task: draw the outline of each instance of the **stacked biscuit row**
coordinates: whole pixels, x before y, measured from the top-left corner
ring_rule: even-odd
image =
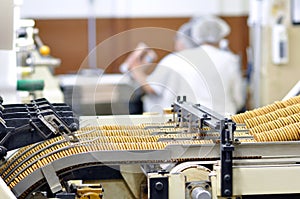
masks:
[[[9,187],[12,188],[23,179],[38,169],[56,160],[77,154],[85,154],[86,152],[107,151],[114,151],[155,150],[163,150],[169,145],[192,145],[213,144],[213,140],[178,139],[163,141],[158,141],[159,138],[169,137],[178,138],[185,138],[192,135],[180,134],[160,135],[150,136],[152,135],[130,136],[103,136],[102,133],[110,131],[114,133],[119,131],[113,130],[98,130],[99,128],[95,126],[95,131],[85,132],[81,130],[76,133],[81,142],[76,143],[69,143],[61,137],[50,139],[46,141],[25,147],[19,151],[8,161],[0,169],[0,175]],[[110,129],[116,128],[114,126]]]
[[[287,141],[300,140],[300,96],[296,96],[285,101],[278,101],[266,106],[239,114],[232,116],[233,120],[238,123],[244,123],[249,130],[249,131],[253,136],[256,141]]]
[[[9,187],[11,188],[15,187],[18,183],[38,169],[48,164],[57,160],[78,154],[84,154],[88,152],[107,151],[111,151],[158,150],[162,150],[171,145],[203,145],[208,144],[213,146],[220,134],[212,131],[208,132],[201,132],[204,138],[202,139],[197,139],[199,136],[199,132],[191,133],[183,133],[188,129],[184,128],[172,128],[172,125],[166,127],[162,125],[158,125],[158,128],[145,128],[148,124],[142,124],[140,125],[131,126],[121,125],[109,125],[84,127],[77,131],[75,133],[80,142],[76,143],[70,143],[62,137],[58,137],[42,142],[24,147],[18,151],[4,164],[0,168],[0,175]],[[236,136],[246,137],[245,132],[236,132]],[[210,130],[207,126],[205,130]],[[159,134],[155,134],[155,132],[160,132]]]
[[[300,103],[300,95],[295,97],[294,97],[284,101],[277,101],[272,104],[255,109],[250,111],[246,111],[246,112],[240,114],[234,115],[231,118],[237,123],[245,123],[245,120],[259,116],[275,111],[279,109],[285,108]]]
[[[300,138],[300,122],[292,124],[291,124],[287,126],[279,128],[277,128],[272,130],[266,131],[260,133],[256,133],[253,135],[255,139],[255,140],[260,141],[268,142],[269,141],[292,141],[299,140]]]

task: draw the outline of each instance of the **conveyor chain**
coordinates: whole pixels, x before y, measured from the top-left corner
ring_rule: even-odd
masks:
[[[1,176],[10,187],[12,188],[23,179],[37,169],[42,167],[56,160],[73,155],[96,151],[132,151],[155,150],[163,150],[168,145],[173,144],[192,145],[211,144],[215,141],[211,139],[202,140],[196,139],[190,139],[197,136],[197,134],[173,134],[151,135],[151,133],[157,131],[157,129],[144,129],[144,127],[131,127],[131,131],[129,127],[125,127],[125,130],[119,130],[120,126],[110,127],[111,130],[106,130],[105,125],[100,127],[86,127],[81,129],[75,133],[80,142],[72,143],[67,141],[61,137],[57,137],[37,144],[35,144],[22,148],[18,151],[1,166],[0,170]],[[165,141],[158,141],[164,137]]]

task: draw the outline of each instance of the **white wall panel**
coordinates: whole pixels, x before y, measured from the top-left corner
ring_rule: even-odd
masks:
[[[1,35],[0,40],[0,49],[5,50],[11,50],[13,49],[14,23],[14,1],[12,0],[0,0],[0,6],[1,4],[0,13],[0,31]]]
[[[116,17],[184,17],[188,16],[208,14],[231,15],[233,16],[238,15],[248,15],[248,0],[169,0],[24,0],[20,15],[24,18],[84,18],[90,16],[91,13],[90,4],[93,4],[94,13],[96,17],[103,17],[105,18]]]

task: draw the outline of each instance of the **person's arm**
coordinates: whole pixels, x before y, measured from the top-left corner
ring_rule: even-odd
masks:
[[[144,91],[148,94],[156,94],[155,90],[154,90],[148,82],[147,79],[147,74],[140,68],[134,68],[132,69],[131,70],[131,74],[134,80],[138,82],[138,83]]]
[[[129,70],[133,79],[139,83],[139,84],[145,92],[145,93],[155,95],[160,95],[164,92],[165,86],[161,86],[167,84],[169,76],[171,75],[172,71],[170,66],[174,66],[175,61],[177,57],[171,54],[170,54],[165,57],[156,65],[155,64],[155,69],[150,73],[152,74],[147,74],[147,71],[145,70],[145,66],[146,66],[146,68],[150,67],[141,61],[143,60],[137,59],[130,65]]]

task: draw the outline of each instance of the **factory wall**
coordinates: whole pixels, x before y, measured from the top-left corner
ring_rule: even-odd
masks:
[[[40,31],[40,35],[44,42],[51,47],[51,53],[53,56],[61,58],[62,62],[61,66],[55,70],[56,74],[70,73],[75,72],[81,67],[84,60],[88,55],[88,19],[36,19],[36,26]],[[189,17],[165,18],[160,18],[157,17],[153,18],[96,18],[96,42],[98,45],[105,40],[119,33],[136,28],[149,27],[168,28],[166,29],[176,30],[185,22],[189,20]],[[174,42],[174,35],[171,34],[166,37],[161,37],[163,36],[143,32],[143,34],[132,36],[127,40],[105,47],[101,52],[101,57],[98,57],[97,62],[97,66],[101,68],[105,68],[107,73],[114,73],[119,72],[118,68],[127,55],[118,56],[118,49],[122,48],[122,46],[131,45],[134,47],[138,42],[143,41],[150,46],[158,43],[162,50],[156,49],[159,59],[169,53],[169,52],[162,49],[172,49]],[[243,59],[243,66],[246,67],[246,58],[245,49],[249,45],[248,36],[247,16],[236,16],[232,17],[224,16],[223,18],[228,22],[232,29],[231,33],[228,38],[230,43],[230,48],[236,53],[241,55]],[[110,57],[118,57],[112,63],[107,66],[106,59]]]
[[[287,28],[288,44],[288,63],[282,64],[274,64],[272,57],[272,49],[274,48],[272,38],[272,29],[274,25],[272,16],[270,13],[270,18],[264,26],[262,34],[262,57],[261,80],[261,105],[269,104],[275,101],[281,100],[300,79],[300,58],[299,54],[300,46],[300,25],[293,25],[291,19],[291,8],[290,1],[284,1],[276,0],[268,5],[270,12],[274,11],[274,7],[280,5],[284,11],[285,15],[284,24]]]
[[[89,40],[91,31],[88,31],[89,27],[89,19],[95,20],[95,35],[96,45],[119,33],[136,28],[149,27],[156,27],[176,30],[191,17],[196,15],[215,14],[223,17],[232,26],[232,32],[229,37],[231,47],[233,51],[241,55],[243,59],[243,66],[246,66],[246,59],[245,49],[248,44],[248,35],[247,18],[249,1],[231,0],[188,0],[184,1],[178,0],[154,0],[150,1],[132,0],[76,0],[76,4],[71,0],[25,0],[22,5],[21,14],[21,18],[31,18],[35,20],[37,28],[39,28],[41,37],[45,44],[50,46],[52,55],[62,59],[62,65],[55,70],[56,74],[70,73],[75,72],[81,67],[87,67],[85,61],[90,51]],[[149,46],[158,43],[161,49],[173,49],[174,34],[167,37],[145,33],[144,35],[136,35],[126,40],[106,47],[101,52],[97,54],[97,67],[105,68],[107,73],[114,73],[119,72],[118,68],[127,55],[118,54],[119,50],[126,46],[131,45],[133,48],[138,42],[142,41],[146,42]],[[156,50],[160,59],[169,52],[162,50]],[[107,60],[110,56],[116,58],[107,67]]]
[[[262,90],[261,101],[263,105],[269,104],[275,101],[281,100],[300,79],[300,58],[299,54],[300,34],[300,26],[293,26],[291,25],[287,28],[289,40],[289,60],[287,64],[277,65],[272,62],[271,50],[272,48],[272,31],[271,27],[266,28],[263,33],[264,40],[262,48],[262,59],[262,78],[261,86]]]
[[[179,17],[208,14],[215,14],[229,16],[240,16],[248,13],[249,7],[249,0],[203,0],[157,0],[108,0],[62,0],[24,0],[21,12],[21,16],[41,19],[58,18],[56,19],[65,18],[63,19],[87,18],[94,15],[97,18],[134,18],[141,17],[139,18],[158,17]]]

